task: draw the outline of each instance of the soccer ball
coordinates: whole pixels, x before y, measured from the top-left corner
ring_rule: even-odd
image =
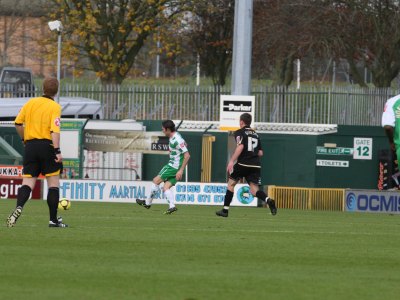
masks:
[[[65,210],[66,210],[70,209],[71,205],[71,201],[65,198],[61,198],[63,199],[60,199],[58,205],[58,209]]]

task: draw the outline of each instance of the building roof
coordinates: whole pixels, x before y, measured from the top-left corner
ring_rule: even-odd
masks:
[[[303,135],[319,135],[335,133],[337,132],[337,124],[315,124],[293,123],[257,123],[257,122],[251,125],[257,132],[262,133],[286,134]],[[179,130],[182,131],[197,131],[201,132],[208,131],[212,132],[219,131],[219,121],[186,121],[174,120],[174,123],[178,126],[180,123]]]
[[[45,0],[0,0],[0,16],[9,16],[14,15],[19,16],[23,16],[40,17],[46,15],[48,12],[48,7],[52,4],[51,1]]]
[[[291,123],[254,123],[254,129],[259,133],[289,134],[296,135],[320,135],[336,133],[337,131],[337,124],[313,124]],[[180,124],[178,131],[205,132],[203,131],[215,132],[219,132],[219,122],[207,121],[186,121],[174,120],[175,125]],[[112,124],[113,122],[104,120],[89,120],[93,126],[97,125],[107,128],[107,124]],[[0,126],[14,126],[14,121],[0,121]],[[121,122],[114,122],[119,124],[124,128],[128,124],[123,121]],[[89,126],[88,129],[96,129],[93,127],[93,128]],[[111,127],[108,129],[116,129]]]

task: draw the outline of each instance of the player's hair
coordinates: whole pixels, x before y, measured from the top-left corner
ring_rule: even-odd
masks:
[[[170,129],[171,132],[175,132],[175,125],[173,121],[171,120],[166,120],[162,122],[162,127],[166,129]]]
[[[48,96],[53,97],[56,95],[58,91],[59,83],[57,79],[53,77],[46,77],[43,82],[43,87],[44,95]]]
[[[252,116],[248,113],[243,113],[242,115],[241,113],[240,120],[241,121],[242,121],[246,124],[244,125],[250,126],[252,122]]]

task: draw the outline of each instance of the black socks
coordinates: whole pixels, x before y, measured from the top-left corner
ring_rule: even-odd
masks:
[[[48,189],[47,202],[49,209],[50,217],[50,221],[57,223],[57,211],[59,199],[59,188],[57,187],[52,187]]]
[[[28,200],[30,196],[32,190],[31,189],[28,185],[24,185],[19,188],[17,198],[17,207],[19,206],[22,208]]]
[[[267,197],[267,196],[264,191],[259,190],[259,191],[256,192],[256,196],[259,200],[260,199],[265,202]]]
[[[234,193],[228,190],[227,189],[226,194],[224,200],[224,209],[222,210],[227,211],[227,209],[225,209],[225,207],[229,207],[232,201]]]

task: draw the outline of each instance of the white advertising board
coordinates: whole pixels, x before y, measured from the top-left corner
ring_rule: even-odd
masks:
[[[60,180],[60,198],[65,198],[76,201],[111,202],[134,203],[137,198],[144,199],[149,196],[152,183],[151,181],[112,181],[90,180]],[[226,183],[191,183],[178,183],[174,189],[176,204],[213,205],[223,205],[226,188]],[[231,206],[257,206],[257,199],[251,195],[247,184],[237,184],[235,188],[234,195]],[[154,199],[153,203],[158,204],[167,204],[162,192]],[[43,198],[47,198],[47,184],[44,180],[44,187]]]
[[[221,95],[220,106],[220,130],[224,130],[233,131],[241,128],[239,126],[240,115],[244,113],[249,113],[254,121],[255,100],[254,96],[228,95]]]

